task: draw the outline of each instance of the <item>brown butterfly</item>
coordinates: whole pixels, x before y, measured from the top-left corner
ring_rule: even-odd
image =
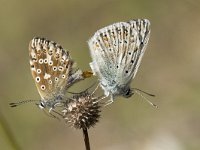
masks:
[[[66,90],[76,82],[77,82],[86,78],[92,76],[92,73],[88,71],[83,72],[79,69],[76,69],[73,67],[74,63],[68,51],[62,48],[62,46],[53,41],[48,40],[44,38],[42,38],[36,37],[31,40],[29,46],[30,66],[32,75],[36,85],[38,91],[41,97],[40,103],[38,104],[41,109],[45,108],[49,108],[49,112],[57,106],[64,104],[65,101],[66,103],[65,93],[66,95]],[[11,107],[15,107],[20,104],[27,102],[36,101],[34,100],[26,100],[28,101],[24,101],[17,103],[10,103]]]

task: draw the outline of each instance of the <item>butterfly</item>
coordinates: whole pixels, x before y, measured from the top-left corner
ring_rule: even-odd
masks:
[[[30,65],[31,73],[36,85],[38,91],[41,98],[40,102],[38,105],[41,109],[45,108],[49,108],[49,112],[50,111],[55,108],[55,107],[63,104],[67,101],[65,97],[66,91],[67,89],[75,83],[86,78],[91,77],[92,73],[88,71],[84,71],[84,72],[79,69],[76,69],[73,67],[74,63],[68,51],[62,48],[62,46],[53,41],[48,40],[48,39],[38,37],[34,37],[30,42],[29,47]],[[36,100],[26,100],[28,101],[24,101],[17,103],[10,103],[11,107],[15,107],[20,104],[22,104],[28,102],[33,102]]]
[[[146,19],[137,19],[135,20],[131,20],[127,22],[119,22],[105,27],[99,30],[89,39],[88,43],[92,59],[90,66],[93,72],[93,74],[98,76],[100,83],[100,85],[104,91],[104,96],[110,96],[111,104],[116,96],[122,96],[126,98],[130,97],[134,94],[134,90],[130,86],[132,80],[135,76],[137,72],[143,56],[150,36],[150,21]]]

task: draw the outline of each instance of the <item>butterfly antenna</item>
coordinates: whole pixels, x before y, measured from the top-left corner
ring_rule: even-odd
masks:
[[[74,94],[79,94],[79,93],[68,91],[67,92],[67,93]]]
[[[145,100],[152,106],[156,108],[158,108],[158,106],[150,101],[145,97],[141,94],[141,92],[150,96],[156,96],[152,94],[150,94],[139,89],[134,88],[133,90],[135,90],[135,93],[139,95]]]
[[[155,97],[155,95],[144,91],[137,88],[132,88],[132,90],[139,91],[149,96]]]
[[[16,107],[20,105],[28,103],[34,102],[38,101],[37,102],[40,100],[25,100],[21,101],[13,103],[9,103],[10,107]]]

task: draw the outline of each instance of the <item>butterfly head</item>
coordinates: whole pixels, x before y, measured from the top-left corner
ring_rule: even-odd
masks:
[[[131,97],[134,93],[133,90],[132,90],[130,88],[126,89],[123,93],[123,97],[127,98]]]
[[[65,104],[66,100],[64,96],[64,94],[60,93],[55,93],[57,94],[52,96],[54,97],[45,98],[47,99],[42,99],[40,102],[40,104],[38,104],[39,108],[43,109],[44,108],[48,108],[52,109],[56,107],[56,106],[63,105]]]

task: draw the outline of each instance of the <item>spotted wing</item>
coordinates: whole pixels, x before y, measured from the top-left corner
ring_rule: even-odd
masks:
[[[43,100],[44,99],[49,99],[53,98],[53,96],[59,92],[61,93],[59,94],[64,94],[64,89],[67,84],[68,79],[72,72],[73,61],[70,57],[69,52],[62,48],[61,46],[54,42],[43,38],[33,38],[30,43],[29,46],[30,63],[31,71],[34,80],[39,93]]]
[[[97,74],[100,78],[102,84],[108,85],[112,86],[114,81],[117,76],[117,71],[120,66],[117,66],[118,60],[121,54],[120,53],[122,47],[122,43],[120,43],[120,39],[124,37],[120,37],[119,32],[123,26],[127,28],[130,26],[129,24],[124,22],[119,22],[121,23],[116,23],[112,25],[103,28],[97,31],[92,38],[88,42],[91,54],[92,60],[94,60],[90,64],[91,67],[94,74]]]
[[[132,20],[128,22],[130,24],[132,31],[133,29],[137,31],[138,32],[134,35],[137,42],[133,43],[132,44],[130,40],[130,47],[129,51],[131,51],[132,55],[130,55],[130,53],[127,54],[127,62],[125,68],[125,72],[127,72],[128,70],[127,77],[129,77],[128,80],[134,78],[137,72],[141,62],[143,56],[147,46],[149,40],[150,34],[150,21],[146,19],[138,19],[136,20]],[[132,48],[133,47],[135,48]]]
[[[150,22],[146,19],[137,19],[139,20],[134,20],[127,22],[122,22],[116,23],[101,29],[96,32],[92,38],[88,42],[90,49],[91,55],[93,62],[90,64],[93,72],[99,76],[102,83],[110,86],[114,85],[120,86],[127,85],[136,74],[146,47],[149,38],[150,30],[149,25],[150,27]]]

